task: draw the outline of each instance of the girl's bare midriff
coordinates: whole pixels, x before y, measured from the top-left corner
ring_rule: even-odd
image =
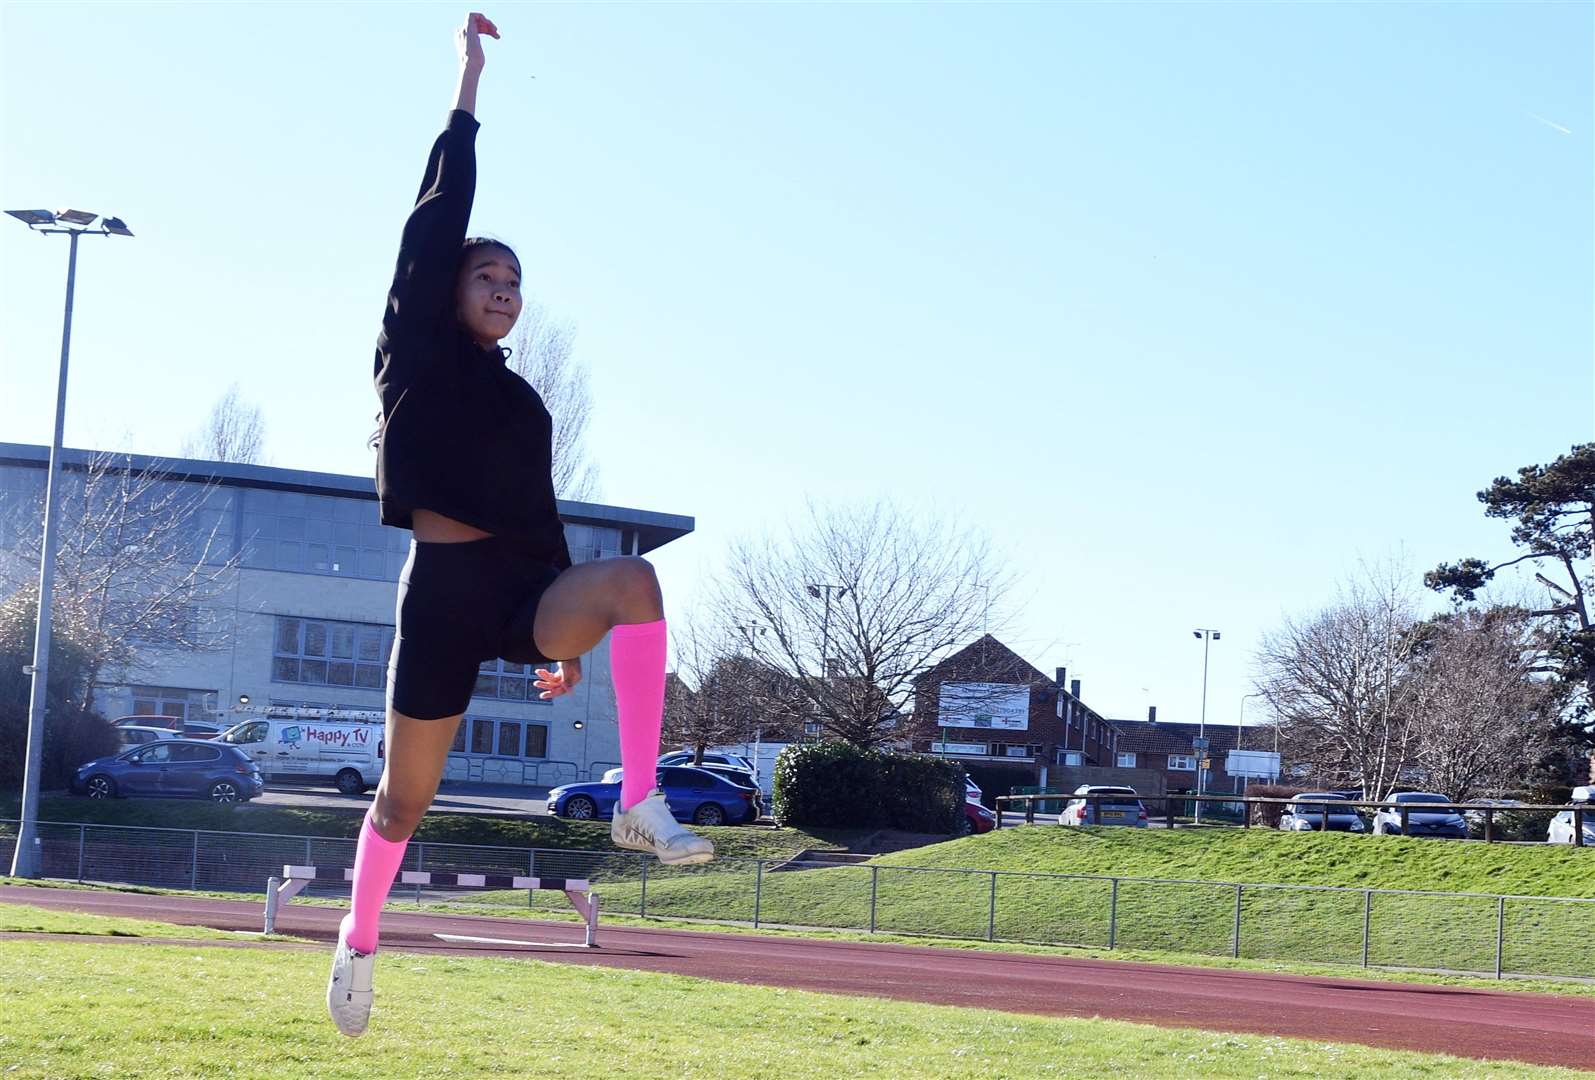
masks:
[[[417,509],[412,512],[413,535],[418,541],[438,543],[457,543],[485,539],[493,534],[430,510]]]

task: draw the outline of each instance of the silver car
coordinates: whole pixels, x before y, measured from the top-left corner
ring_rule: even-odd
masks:
[[[1431,792],[1401,792],[1392,795],[1389,802],[1381,806],[1373,818],[1373,831],[1375,835],[1401,835],[1403,831],[1403,809],[1405,809],[1406,834],[1415,837],[1434,837],[1460,839],[1469,839],[1469,825],[1458,810],[1442,805],[1454,801],[1445,795]]]
[[[1147,828],[1148,815],[1135,790],[1126,786],[1081,785],[1074,790],[1073,796],[1065,805],[1059,819],[1059,824],[1068,826],[1089,825],[1117,825]],[[1100,797],[1095,799],[1086,799],[1087,795]]]

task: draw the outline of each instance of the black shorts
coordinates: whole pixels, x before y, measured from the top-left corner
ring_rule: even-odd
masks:
[[[537,651],[532,631],[541,596],[560,573],[558,568],[529,554],[525,542],[501,536],[459,543],[412,542],[411,552],[399,579],[396,636],[389,669],[389,705],[399,713],[418,719],[437,719],[465,713],[482,662],[499,658],[521,664],[546,664],[552,662]]]

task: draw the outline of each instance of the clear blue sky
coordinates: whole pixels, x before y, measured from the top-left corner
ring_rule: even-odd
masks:
[[[800,514],[805,497],[860,499],[886,493],[984,524],[1025,578],[1007,639],[1043,671],[1066,663],[1084,679],[1086,700],[1113,716],[1195,719],[1202,657],[1192,626],[1217,627],[1208,715],[1229,723],[1247,690],[1254,641],[1286,612],[1312,612],[1363,559],[1402,551],[1415,571],[1464,553],[1506,553],[1506,527],[1484,519],[1472,495],[1492,478],[1591,438],[1592,395],[1592,6],[1496,5],[490,6],[505,39],[488,45],[475,226],[518,245],[531,294],[577,329],[577,356],[591,366],[604,501],[696,516],[698,533],[656,556],[674,613],[716,569],[727,541]],[[274,464],[369,473],[370,353],[398,232],[452,91],[454,6],[6,4],[0,11],[0,188],[5,208],[75,206],[123,215],[138,237],[83,242],[67,441],[171,453],[230,382],[266,409]],[[0,227],[0,440],[48,442],[67,244]]]

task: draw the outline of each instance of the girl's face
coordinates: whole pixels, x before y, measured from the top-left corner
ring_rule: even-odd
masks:
[[[467,333],[482,346],[491,348],[510,333],[521,311],[520,266],[506,249],[482,245],[468,252],[457,286],[457,317]]]

